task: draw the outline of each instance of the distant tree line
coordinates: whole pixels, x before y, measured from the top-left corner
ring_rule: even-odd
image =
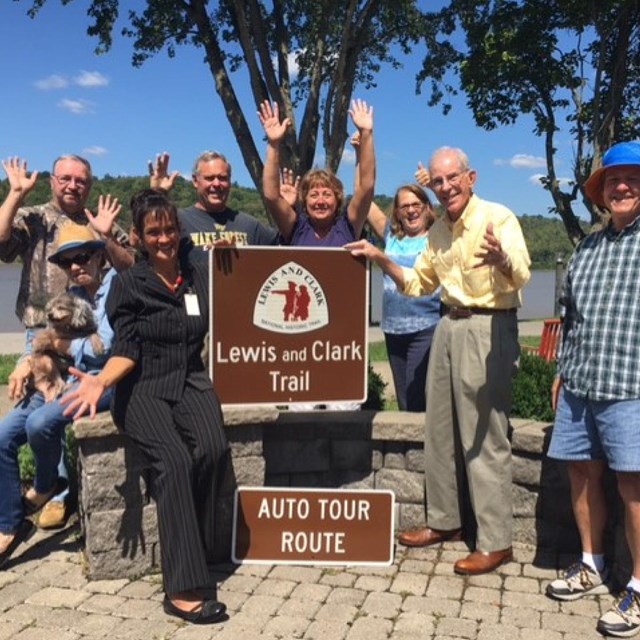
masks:
[[[564,230],[564,226],[560,218],[550,218],[539,215],[524,215],[519,218],[530,253],[533,269],[553,269],[559,256],[566,260],[571,254],[573,246]],[[132,222],[128,205],[131,195],[141,189],[148,187],[149,183],[148,176],[128,177],[114,177],[106,174],[102,179],[95,179],[88,204],[90,208],[95,209],[100,194],[112,194],[124,205],[118,223],[127,230]],[[229,201],[229,206],[254,216],[270,225],[259,193],[254,189],[233,184]],[[195,191],[190,181],[179,177],[170,195],[178,207],[185,207],[195,203]],[[34,189],[27,199],[26,205],[47,202],[50,196],[49,179],[49,172],[42,172],[39,176]],[[390,212],[393,198],[381,194],[374,199],[384,211]],[[8,191],[8,182],[5,180],[0,183],[0,201],[4,199]]]

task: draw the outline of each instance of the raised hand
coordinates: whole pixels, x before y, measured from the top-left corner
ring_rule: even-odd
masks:
[[[484,241],[481,247],[482,251],[474,253],[474,256],[480,259],[480,262],[473,266],[477,268],[484,266],[495,266],[502,270],[508,270],[510,267],[510,260],[508,254],[502,250],[501,243],[495,235],[493,229],[493,225],[490,221],[487,226],[483,239]]]
[[[170,155],[166,152],[156,155],[155,163],[150,160],[148,162],[148,170],[150,177],[150,187],[153,189],[162,189],[168,191],[172,189],[179,174],[178,170],[169,173],[169,165]]]
[[[11,190],[22,195],[24,197],[34,188],[38,174],[37,170],[28,175],[27,164],[26,160],[21,160],[16,156],[1,162],[7,176]]]
[[[275,101],[272,106],[268,101],[263,101],[260,105],[258,116],[263,127],[268,141],[274,143],[279,143],[282,139],[291,123],[290,118],[284,118],[280,123],[279,108]]]
[[[422,162],[418,161],[418,168],[414,175],[417,182],[419,184],[423,187],[428,187],[430,182],[430,175],[428,170],[423,166]]]
[[[372,131],[373,129],[373,107],[368,106],[364,100],[358,99],[354,99],[352,102],[352,107],[349,111],[353,123],[360,132],[365,130]]]
[[[97,213],[94,215],[89,209],[85,209],[85,214],[91,227],[102,236],[107,237],[111,235],[113,225],[122,208],[116,197],[112,198],[110,194],[99,196]]]
[[[280,184],[280,195],[292,208],[296,205],[298,198],[298,189],[300,181],[300,176],[295,176],[293,170],[285,168],[282,172]]]

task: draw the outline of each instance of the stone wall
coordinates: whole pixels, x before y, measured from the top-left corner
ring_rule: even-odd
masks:
[[[232,457],[219,496],[217,535],[218,561],[230,558],[234,490],[238,486],[281,486],[318,488],[391,489],[396,495],[395,523],[399,530],[424,525],[423,450],[424,415],[399,412],[287,413],[268,408],[236,408],[225,411],[225,423]],[[73,424],[79,447],[79,504],[89,576],[98,579],[140,575],[158,567],[159,551],[155,506],[148,494],[148,470],[143,458],[125,436],[119,434],[108,414]],[[565,466],[545,457],[551,426],[524,420],[512,420],[514,517],[514,539],[537,546],[539,564],[555,564],[557,554],[578,551],[579,542],[570,507],[568,482]],[[622,563],[627,561],[619,527],[614,527],[610,546]],[[466,535],[473,540],[471,528]]]

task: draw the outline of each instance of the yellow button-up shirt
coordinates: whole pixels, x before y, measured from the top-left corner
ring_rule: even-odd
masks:
[[[442,286],[441,298],[443,303],[450,306],[475,307],[502,309],[516,308],[521,305],[521,289],[530,279],[530,259],[519,222],[514,214],[507,208],[499,204],[485,201],[473,195],[461,216],[453,223],[446,214],[435,222],[429,231],[428,246],[416,261],[413,268],[403,268],[405,295],[417,296],[432,293],[438,286]],[[473,255],[481,251],[488,223],[493,223],[493,231],[511,262],[511,274],[508,278],[496,267],[488,266],[474,267],[481,260]]]

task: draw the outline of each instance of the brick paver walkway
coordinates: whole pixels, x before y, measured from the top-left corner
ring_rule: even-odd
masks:
[[[162,613],[162,595],[160,575],[133,580],[88,581],[82,573],[81,543],[75,524],[60,533],[39,533],[20,549],[0,573],[0,640],[66,640],[108,638],[156,640],[252,639],[381,640],[453,640],[587,640],[601,637],[595,630],[596,618],[611,604],[612,596],[589,598],[570,603],[559,603],[544,597],[545,585],[558,574],[556,570],[533,566],[534,549],[524,545],[515,546],[515,561],[488,575],[465,578],[453,574],[453,563],[468,552],[462,542],[429,549],[397,549],[394,566],[381,568],[365,567],[328,568],[300,566],[227,565],[214,567],[212,577],[218,583],[218,598],[228,605],[229,619],[212,626],[187,625]]]

